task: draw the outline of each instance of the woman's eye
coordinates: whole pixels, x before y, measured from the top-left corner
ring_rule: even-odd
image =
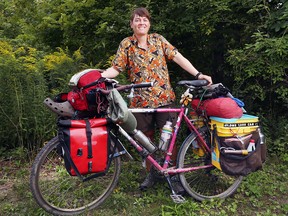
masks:
[[[141,19],[137,18],[133,21],[136,22],[141,22]],[[142,19],[142,22],[148,22],[150,21],[146,18],[147,19]]]

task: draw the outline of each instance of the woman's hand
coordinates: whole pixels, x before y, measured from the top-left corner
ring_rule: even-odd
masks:
[[[113,67],[111,67],[105,70],[101,73],[102,77],[109,78],[115,78],[118,74],[119,76],[119,72]]]
[[[201,73],[198,77],[198,79],[206,80],[210,83],[208,85],[214,84],[213,83],[212,78],[210,76],[202,74]]]

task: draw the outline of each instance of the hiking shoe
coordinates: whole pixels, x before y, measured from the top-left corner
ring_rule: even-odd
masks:
[[[180,182],[175,182],[173,185],[173,190],[174,190],[176,194],[180,195],[184,195],[186,191],[185,190]]]
[[[143,182],[139,187],[140,190],[146,190],[148,188],[152,187],[156,182],[156,180],[154,176],[150,171],[149,174],[148,174]]]
[[[175,191],[176,194],[180,195],[184,195],[186,191],[185,190],[182,185],[178,177],[179,176],[173,176],[171,179],[171,183],[174,191]]]

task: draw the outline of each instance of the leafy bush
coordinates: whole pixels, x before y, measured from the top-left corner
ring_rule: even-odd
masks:
[[[52,96],[61,91],[67,89],[68,78],[73,74],[79,70],[79,58],[81,61],[81,56],[79,52],[75,52],[73,57],[69,57],[63,50],[47,55],[43,52],[30,47],[12,44],[12,42],[2,40],[0,43],[0,79],[6,82],[1,82],[0,89],[0,111],[2,115],[0,130],[1,136],[2,147],[7,148],[24,147],[30,150],[41,147],[43,142],[54,133],[55,124],[54,117],[43,105],[43,100],[48,96]]]
[[[187,1],[166,1],[162,0],[140,1],[125,0],[111,1],[32,1],[14,0],[0,3],[1,12],[0,19],[2,24],[0,28],[0,68],[1,88],[0,97],[1,101],[0,110],[3,117],[3,122],[0,127],[1,137],[4,146],[8,148],[23,146],[30,148],[41,146],[44,140],[53,135],[54,125],[52,115],[43,107],[42,102],[45,97],[54,95],[60,92],[69,90],[67,83],[71,75],[85,68],[108,68],[120,42],[123,38],[132,34],[129,24],[130,11],[135,7],[144,6],[148,8],[152,16],[152,25],[151,32],[158,32],[164,36],[200,70],[212,76],[215,83],[220,82],[230,88],[235,96],[243,100],[249,113],[255,113],[268,121],[263,125],[269,141],[276,140],[282,136],[285,137],[285,133],[276,137],[268,130],[283,125],[271,124],[273,119],[278,119],[278,115],[287,120],[288,99],[287,74],[288,65],[286,58],[288,53],[287,20],[288,3],[282,0],[272,1],[266,1],[220,0],[191,2]],[[185,72],[175,64],[169,65],[173,85],[176,89],[176,82],[180,79],[192,79],[191,75]],[[116,78],[122,83],[128,82],[124,73]],[[280,145],[277,151],[286,151]],[[280,140],[276,144],[284,143]]]

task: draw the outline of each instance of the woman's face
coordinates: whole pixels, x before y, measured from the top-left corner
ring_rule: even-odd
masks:
[[[134,32],[134,34],[140,36],[147,35],[150,28],[150,22],[148,18],[146,17],[142,17],[137,14],[134,17],[133,21],[130,22],[130,25]]]

